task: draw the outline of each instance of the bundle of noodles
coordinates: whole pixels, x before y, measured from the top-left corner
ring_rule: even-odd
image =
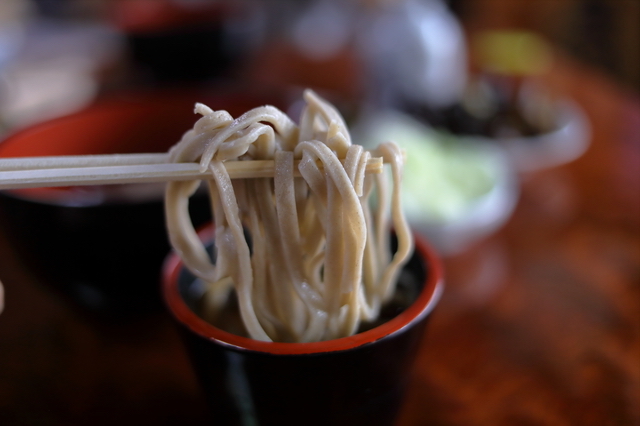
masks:
[[[361,322],[375,320],[382,306],[393,294],[399,270],[412,250],[413,240],[401,211],[400,192],[402,154],[395,144],[386,142],[370,153],[351,143],[347,127],[337,110],[310,90],[304,93],[306,104],[298,127],[286,114],[272,106],[257,107],[234,120],[226,111],[214,111],[199,103],[194,110],[202,116],[171,151],[172,160],[178,162],[199,161],[203,170],[209,169],[212,177],[208,184],[215,226],[214,262],[198,238],[188,215],[188,200],[198,186],[199,181],[169,182],[165,199],[168,231],[172,245],[194,275],[209,283],[204,305],[214,314],[222,309],[234,290],[241,318],[248,335],[258,341],[305,342],[333,339],[355,334]],[[230,179],[223,164],[226,160],[265,160],[275,160],[276,178]],[[371,155],[383,157],[391,166],[394,190],[389,195],[384,174],[365,174],[365,166]],[[397,235],[398,247],[393,256],[389,251],[390,221]],[[372,208],[369,197],[376,192],[377,205]],[[294,159],[298,164],[299,177],[294,177]],[[252,240],[247,242],[245,229]]]

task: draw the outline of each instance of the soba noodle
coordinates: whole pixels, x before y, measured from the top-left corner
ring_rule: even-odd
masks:
[[[204,300],[205,309],[215,315],[223,309],[234,291],[243,325],[251,338],[265,341],[306,342],[333,339],[355,334],[361,322],[376,319],[383,304],[391,298],[400,269],[413,248],[413,240],[401,210],[400,187],[403,158],[397,146],[387,141],[371,152],[352,144],[346,124],[336,109],[311,91],[305,91],[306,104],[298,127],[285,113],[271,106],[256,108],[235,119],[224,111],[216,111],[197,103],[194,111],[202,116],[169,153],[174,162],[199,162],[203,170],[209,169],[211,176],[208,186],[215,226],[215,256],[213,261],[197,236],[188,214],[188,201],[199,185],[200,181],[172,182],[167,185],[165,203],[168,233],[173,247],[193,274],[209,284]],[[259,160],[274,159],[276,166],[275,178],[230,179],[223,164],[226,160]],[[391,166],[393,189],[390,195],[384,175],[365,175],[365,166],[370,156],[382,156]],[[389,253],[390,222],[396,233],[399,246],[393,255]],[[294,160],[299,160],[298,170],[301,177],[294,177]],[[376,193],[377,207],[371,207],[370,197]]]

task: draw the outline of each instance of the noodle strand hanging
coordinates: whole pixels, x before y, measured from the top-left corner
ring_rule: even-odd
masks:
[[[195,275],[209,284],[203,301],[208,318],[217,318],[233,293],[248,337],[266,341],[299,342],[318,341],[343,337],[356,333],[361,322],[376,320],[382,305],[392,297],[399,271],[413,248],[413,241],[401,209],[400,186],[403,157],[397,146],[387,141],[371,153],[352,143],[345,122],[336,109],[311,91],[305,91],[306,104],[298,126],[279,109],[269,106],[256,108],[235,119],[224,111],[214,111],[202,104],[196,104],[195,112],[202,116],[169,153],[173,162],[198,162],[203,170],[210,170],[209,190],[215,226],[215,251],[212,259],[198,238],[188,215],[188,200],[199,185],[199,181],[168,183],[166,193],[167,227],[172,246]],[[230,180],[223,163],[228,160],[275,160],[275,179]],[[371,156],[380,156],[391,165],[393,189],[389,195],[384,177],[365,174],[365,167]],[[389,254],[390,224],[396,233],[399,246],[394,254]],[[378,205],[373,206],[370,199],[375,192]]]

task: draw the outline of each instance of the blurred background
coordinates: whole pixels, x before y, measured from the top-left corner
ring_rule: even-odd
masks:
[[[150,148],[164,151],[194,117],[181,115],[176,129],[157,125],[172,121],[167,104],[186,110],[193,100],[211,99],[212,105],[237,111],[254,102],[275,104],[296,118],[302,89],[310,87],[335,104],[349,123],[355,141],[368,147],[393,138],[408,152],[404,188],[405,209],[413,228],[427,237],[443,257],[448,285],[428,332],[398,425],[640,425],[640,73],[640,1],[629,0],[0,0],[0,157],[10,155],[27,135],[32,141],[56,127],[104,110],[110,121],[77,125],[87,152],[100,136],[144,117],[154,137],[167,136],[164,145]],[[205,408],[177,335],[162,310],[158,296],[136,295],[155,301],[155,314],[123,323],[85,315],[100,306],[119,311],[118,302],[105,303],[109,296],[85,281],[70,299],[52,291],[16,242],[17,228],[31,228],[30,242],[61,259],[66,255],[37,241],[40,229],[24,224],[24,209],[12,216],[11,199],[27,200],[29,211],[52,200],[8,192],[0,195],[0,280],[5,286],[6,306],[0,318],[0,424],[206,424]],[[46,216],[73,229],[84,223],[78,206],[100,205],[95,190],[76,194],[69,212]],[[41,136],[39,145],[53,145],[73,134],[74,124],[58,136]],[[19,155],[39,155],[37,149],[24,148]]]
[[[499,228],[508,218],[517,202],[521,173],[572,162],[589,147],[591,132],[589,119],[556,71],[563,61],[578,62],[606,76],[631,96],[637,95],[640,85],[638,2],[631,0],[552,0],[540,2],[488,0],[355,0],[351,1],[319,0],[294,1],[280,0],[207,1],[202,0],[6,0],[0,8],[0,135],[72,112],[118,93],[175,89],[207,92],[224,89],[278,93],[285,107],[296,118],[296,103],[302,88],[311,87],[336,104],[348,120],[358,144],[372,145],[384,138],[394,139],[411,153],[405,187],[407,211],[414,226],[429,236],[444,254],[455,253]],[[425,186],[432,195],[424,196]]]
[[[547,39],[558,48],[564,50],[576,58],[597,68],[636,93],[640,90],[640,67],[638,54],[640,39],[638,23],[639,10],[637,2],[630,0],[601,1],[597,0],[579,0],[539,1],[534,8],[528,2],[519,0],[507,2],[498,0],[453,0],[449,3],[455,12],[467,25],[469,32],[486,28],[522,28],[534,31]]]
[[[443,93],[427,87],[429,98],[422,101],[445,105],[455,97],[455,90],[470,73],[477,73],[491,66],[483,62],[478,41],[488,31],[516,31],[533,35],[550,50],[558,50],[605,73],[631,92],[637,93],[640,88],[638,5],[635,0],[542,0],[533,5],[523,0],[339,1],[242,0],[233,2],[193,0],[5,0],[0,8],[0,69],[2,73],[2,106],[4,129],[72,110],[106,91],[141,86],[225,80],[308,86],[333,90],[343,97],[365,97],[380,83],[386,91],[402,91],[397,81],[389,81],[385,78],[410,73],[409,68],[429,68],[431,84],[440,83]],[[372,57],[393,57],[396,64],[385,66]],[[459,56],[469,52],[474,59],[470,64]],[[440,80],[443,70],[449,71],[448,80]]]

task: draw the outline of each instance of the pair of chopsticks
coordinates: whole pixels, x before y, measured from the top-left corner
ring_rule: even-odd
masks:
[[[42,187],[144,183],[204,179],[208,179],[211,173],[207,170],[202,173],[199,163],[170,163],[168,153],[158,153],[156,154],[119,154],[76,156],[27,157],[19,158],[0,158],[0,190]],[[231,179],[273,177],[275,173],[275,165],[273,160],[254,160],[250,161],[225,161],[225,166]],[[383,161],[381,156],[369,160],[366,167],[366,173],[382,173]],[[296,163],[294,169],[298,170]]]

